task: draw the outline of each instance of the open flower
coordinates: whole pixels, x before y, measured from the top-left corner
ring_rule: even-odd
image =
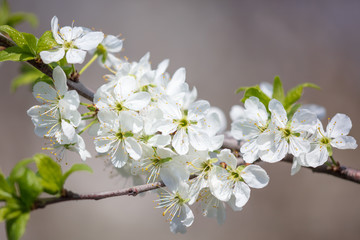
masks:
[[[103,40],[104,36],[103,32],[98,32],[86,31],[81,27],[73,27],[67,26],[63,27],[59,30],[58,22],[58,18],[54,16],[51,21],[51,28],[53,36],[55,40],[58,44],[54,50],[40,52],[40,56],[44,63],[48,64],[54,62],[61,60],[66,54],[66,59],[69,64],[73,64],[77,63],[81,64],[84,60],[86,55],[86,51],[96,48],[99,43]]]
[[[220,166],[214,166],[210,174],[209,179],[209,186],[212,194],[217,198],[222,201],[228,202],[233,196],[235,199],[235,207],[240,208],[246,204],[250,197],[250,187],[255,188],[262,188],[266,186],[269,182],[269,178],[267,174],[264,169],[257,165],[242,166],[236,167],[236,160],[235,156],[231,153],[229,149],[224,149],[218,156]]]

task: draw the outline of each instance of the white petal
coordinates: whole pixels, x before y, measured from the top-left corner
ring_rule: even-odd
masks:
[[[268,107],[271,113],[271,118],[273,122],[276,126],[281,128],[285,128],[286,125],[288,120],[287,118],[287,114],[283,106],[278,100],[274,99],[273,99],[269,102],[269,106]]]
[[[235,204],[236,207],[240,208],[244,206],[248,201],[250,197],[250,191],[251,191],[249,187],[246,183],[238,181],[238,182],[235,183],[235,186],[233,190],[233,193],[236,199]]]
[[[267,124],[268,118],[268,114],[266,109],[263,103],[261,103],[257,97],[249,97],[245,102],[245,109],[246,107],[245,113],[247,116],[247,118],[250,118],[256,121],[260,126],[264,126]]]
[[[46,101],[48,100],[53,101],[57,99],[57,95],[58,96],[56,91],[53,87],[48,84],[44,82],[39,82],[35,84],[33,88],[33,95],[36,99],[38,101],[42,103],[48,102]]]
[[[90,32],[79,38],[74,41],[75,46],[76,46],[80,49],[88,51],[97,47],[99,43],[101,43],[104,38],[104,34],[101,32]]]
[[[241,176],[248,185],[253,188],[262,188],[266,186],[269,182],[269,177],[265,170],[259,166],[257,165],[250,165],[246,167],[241,171]]]
[[[60,60],[64,57],[65,53],[65,50],[62,48],[57,48],[57,49],[46,51],[44,51],[40,52],[40,56],[42,60],[45,64],[50,64],[48,63],[56,62]]]
[[[293,131],[298,132],[305,132],[314,133],[316,129],[317,119],[316,115],[313,113],[305,109],[304,109],[297,111],[293,116],[293,117],[291,121],[291,127]]]
[[[127,152],[129,153],[130,157],[134,159],[135,160],[139,160],[141,157],[142,153],[142,149],[140,145],[134,138],[130,137],[125,139],[125,147]]]
[[[133,76],[126,76],[125,77],[121,77],[117,83],[114,89],[114,92],[116,96],[116,99],[120,102],[130,97],[137,89],[136,82]]]
[[[289,140],[290,140],[289,149],[289,153],[293,154],[296,157],[303,153],[308,153],[310,150],[310,143],[308,140],[301,136],[297,137],[295,136],[291,136]]]
[[[55,40],[58,44],[62,44],[64,43],[63,39],[59,36],[58,29],[59,25],[58,27],[58,18],[55,16],[54,16],[51,21],[51,28],[53,36]]]
[[[288,152],[289,145],[287,141],[283,139],[281,139],[277,144],[272,146],[271,148],[260,152],[260,157],[263,161],[272,163],[277,162],[281,160],[285,157]]]
[[[133,94],[124,102],[124,106],[129,109],[136,111],[138,111],[144,108],[149,104],[151,97],[149,93],[145,92],[139,92]]]
[[[329,156],[327,148],[323,146],[319,145],[317,145],[315,149],[308,153],[303,156],[301,155],[298,160],[301,165],[307,167],[314,167],[314,168],[322,165],[327,161]]]
[[[235,169],[237,164],[237,160],[235,156],[231,153],[230,149],[222,149],[219,155],[217,156],[220,162],[224,162],[233,169]]]
[[[64,72],[60,66],[57,66],[53,71],[52,77],[53,75],[54,83],[55,87],[58,92],[60,96],[64,95],[68,89],[67,84],[67,80],[66,76]]]
[[[167,86],[167,87],[166,91],[169,96],[171,96],[174,94],[178,93],[179,91],[182,87],[181,87],[185,82],[186,75],[186,71],[185,68],[180,68],[174,73],[173,77]]]
[[[322,120],[323,119],[325,118],[326,114],[326,109],[322,106],[321,106],[314,104],[305,104],[301,106],[300,109],[306,109],[316,114],[318,119]]]
[[[232,121],[234,121],[241,117],[243,117],[245,113],[244,112],[245,109],[241,106],[238,105],[234,105],[234,107],[233,105],[230,111],[230,117]]]
[[[291,176],[292,176],[299,172],[301,168],[301,166],[297,159],[300,157],[295,157],[294,156],[292,165],[291,170]]]
[[[62,27],[60,30],[60,35],[65,41],[70,42],[73,40],[72,34],[73,30],[73,28],[68,26],[64,26],[66,27]]]
[[[181,128],[182,129],[178,129],[172,141],[172,145],[178,154],[183,155],[185,155],[189,150],[189,139],[185,129]]]
[[[197,121],[204,117],[208,110],[209,110],[210,106],[209,102],[204,100],[200,100],[191,104],[189,109],[188,112],[188,119],[191,120]]]
[[[259,157],[259,150],[257,142],[257,138],[255,138],[253,139],[247,140],[241,147],[240,151],[243,153],[243,158],[246,163],[252,163],[258,159]]]
[[[112,155],[110,159],[112,163],[116,168],[120,168],[124,166],[127,162],[128,158],[128,155],[125,149],[124,142],[120,142],[119,146],[117,147],[116,152]]]
[[[270,98],[272,98],[273,92],[273,85],[271,83],[265,82],[261,82],[259,86],[262,91]]]
[[[152,146],[160,147],[164,147],[170,144],[171,140],[171,139],[170,135],[156,135],[154,136],[149,139],[148,144],[150,144]]]
[[[86,53],[85,51],[78,49],[77,49],[72,48],[67,51],[66,56],[67,62],[70,64],[82,64],[85,59]]]
[[[188,129],[188,134],[190,142],[190,143],[195,149],[200,151],[207,150],[209,145],[209,136],[204,132],[199,129],[193,128],[195,127],[190,126]]]
[[[340,136],[342,137],[338,137],[332,140],[331,141],[331,146],[332,146],[339,149],[356,149],[358,145],[357,144],[355,138],[354,138],[350,136]]]
[[[107,51],[113,53],[122,51],[121,50],[123,45],[123,41],[119,39],[115,36],[111,35],[107,35],[103,41],[102,43],[106,48]]]
[[[348,135],[349,132],[352,127],[352,123],[350,119],[347,115],[343,114],[337,113],[331,120],[327,127],[326,131],[329,137],[334,138],[336,138],[342,136]]]
[[[230,198],[232,194],[232,184],[227,181],[226,181],[229,174],[226,169],[223,168],[218,166],[215,166],[211,172],[209,176],[209,186],[212,194],[218,199],[222,201],[229,201]]]
[[[70,124],[64,120],[61,121],[61,126],[65,136],[71,141],[75,139],[76,135],[75,128]]]

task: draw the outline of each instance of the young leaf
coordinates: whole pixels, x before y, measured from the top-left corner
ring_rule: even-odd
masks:
[[[284,104],[285,96],[284,91],[281,80],[280,80],[279,76],[277,76],[274,78],[273,85],[273,93],[272,98],[274,98],[278,100],[283,104]]]
[[[12,189],[9,184],[5,178],[5,177],[1,171],[0,169],[0,201],[8,200],[6,199],[12,198],[12,193],[13,193]]]
[[[287,92],[284,103],[284,108],[287,109],[292,106],[295,102],[299,100],[302,95],[304,87],[308,87],[316,89],[320,89],[320,87],[314,84],[310,83],[303,83],[293,88]]]
[[[252,96],[256,97],[263,103],[266,108],[267,109],[268,109],[268,105],[270,100],[272,100],[263,92],[262,92],[258,86],[254,87],[250,87],[245,90],[244,97],[240,100],[243,102],[245,102],[248,98]]]
[[[24,171],[21,177],[18,178],[17,181],[20,193],[20,197],[26,208],[30,210],[31,206],[33,203],[42,192],[43,188],[40,180],[33,171],[27,168],[24,168]]]
[[[30,213],[28,212],[21,214],[19,217],[6,221],[6,227],[7,235],[9,240],[19,240],[23,235],[25,231],[27,223],[30,217]]]
[[[26,39],[24,37],[20,32],[13,28],[7,25],[2,25],[4,26],[0,26],[0,31],[5,33],[10,36],[10,37],[20,48],[24,49],[25,48],[26,50],[27,43]]]
[[[50,50],[51,49],[55,46],[58,45],[53,36],[51,31],[46,31],[40,38],[38,42],[37,48],[36,52],[39,53],[42,51],[46,50]]]
[[[301,104],[294,104],[289,110],[287,114],[288,119],[291,120],[296,111],[301,107]]]
[[[2,6],[0,8],[0,25],[8,24],[7,23],[10,12],[10,9],[7,1],[5,0],[2,1]]]
[[[29,164],[35,161],[32,159],[24,159],[16,164],[12,170],[9,176],[9,179],[11,183],[13,183],[19,179],[24,173],[25,167]]]
[[[31,53],[35,56],[36,56],[37,45],[38,43],[38,39],[33,35],[32,34],[23,32],[22,34],[27,43],[27,46]]]
[[[74,164],[63,176],[63,184],[64,184],[66,180],[69,176],[70,175],[74,172],[79,171],[87,171],[91,173],[93,172],[91,168],[87,165],[85,164]]]
[[[0,51],[0,62],[7,61],[26,61],[34,59],[35,57],[31,54],[21,48],[17,46],[13,46]]]
[[[7,24],[11,26],[14,26],[26,21],[34,28],[38,26],[38,21],[37,16],[31,13],[17,12],[12,14],[11,15],[7,20]]]
[[[32,71],[28,72],[21,74],[14,79],[11,84],[11,92],[13,92],[13,93],[21,86],[32,84],[33,84],[40,78],[44,75],[39,71]]]
[[[41,182],[45,192],[49,193],[50,194],[56,194],[60,192],[62,188],[62,173],[60,165],[48,156],[43,154],[36,154],[34,157],[38,170],[39,174],[41,177]]]

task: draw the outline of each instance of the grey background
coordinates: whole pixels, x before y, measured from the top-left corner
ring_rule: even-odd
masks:
[[[254,85],[262,81],[271,81],[275,75],[280,75],[286,89],[306,81],[316,83],[322,87],[321,91],[306,89],[304,103],[315,103],[326,106],[329,118],[338,112],[349,114],[354,125],[350,134],[360,140],[360,93],[360,36],[359,32],[360,16],[360,1],[352,1],[174,1],[157,0],[129,1],[65,0],[61,1],[9,0],[14,11],[28,11],[39,15],[40,25],[35,31],[25,24],[18,27],[23,31],[30,31],[39,35],[50,28],[50,19],[57,14],[61,26],[70,25],[73,19],[77,26],[93,27],[107,34],[121,34],[125,39],[124,54],[132,61],[137,60],[149,50],[154,68],[163,58],[170,58],[170,73],[181,67],[187,67],[187,83],[197,87],[200,98],[209,100],[212,105],[221,107],[227,114],[232,105],[239,103],[240,96],[233,93],[240,86]],[[226,223],[220,227],[213,219],[202,218],[199,209],[195,209],[195,222],[186,235],[175,235],[170,232],[161,211],[154,208],[155,194],[148,194],[144,197],[123,197],[98,201],[71,202],[58,204],[33,212],[23,239],[160,239],[357,239],[360,233],[359,185],[302,169],[295,177],[290,177],[290,163],[263,164],[271,177],[269,186],[264,189],[252,191],[250,200],[242,212],[232,212],[229,208]],[[7,175],[16,162],[41,151],[44,141],[33,134],[33,126],[25,111],[36,103],[27,88],[21,88],[14,94],[9,93],[10,80],[17,75],[18,64],[6,63],[0,66],[1,80],[0,167]],[[132,184],[118,177],[110,178],[114,173],[101,158],[92,158],[86,162],[94,169],[94,174],[80,173],[70,178],[66,187],[83,193],[118,189]],[[359,154],[360,149],[334,152],[334,157],[346,165],[360,168]],[[96,66],[83,74],[82,81],[95,89],[103,83],[101,76],[108,72]],[[64,168],[81,161],[77,156],[70,155],[63,163]],[[4,224],[0,224],[0,239],[5,239]],[[88,149],[93,147],[90,137],[87,141]]]

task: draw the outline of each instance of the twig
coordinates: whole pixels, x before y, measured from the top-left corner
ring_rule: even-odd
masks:
[[[75,90],[82,96],[90,101],[93,101],[94,96],[94,92],[88,88],[84,86],[81,82],[69,79],[68,78],[67,83],[70,89],[74,89]],[[49,65],[45,64],[40,59],[38,60],[30,60],[26,62],[31,65],[46,75],[52,78],[52,74],[53,70],[52,69]],[[1,34],[0,35],[0,46],[7,48],[9,47],[16,46],[16,44],[12,41]]]
[[[360,184],[360,170],[344,166],[339,164],[338,166],[330,167],[325,164],[316,168],[304,167],[311,170],[316,173],[322,173],[330,175],[350,181]],[[236,151],[240,150],[241,143],[229,136],[226,136],[222,147],[232,149]],[[292,163],[292,156],[288,155],[281,161],[284,162]]]

